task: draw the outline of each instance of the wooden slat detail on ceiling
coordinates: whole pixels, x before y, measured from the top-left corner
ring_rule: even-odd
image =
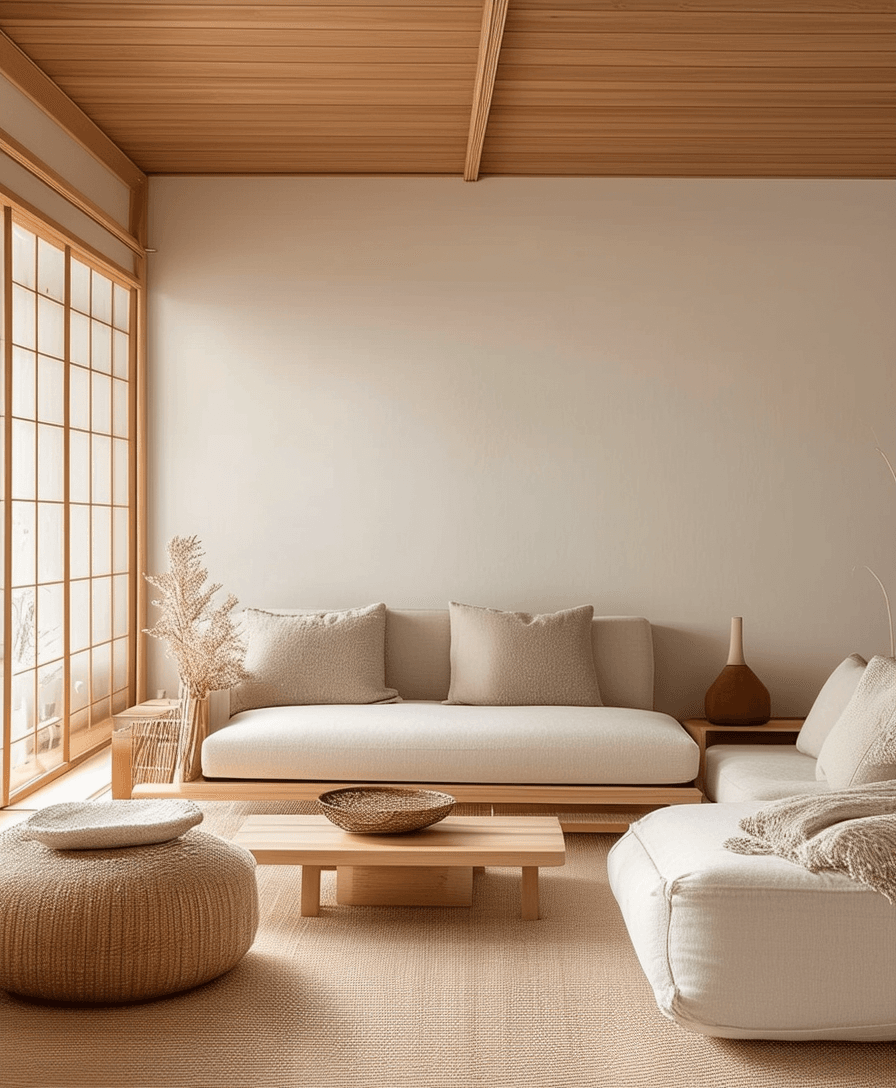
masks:
[[[515,0],[508,14],[481,173],[690,176],[893,176],[896,171],[896,4],[891,2],[845,3],[787,0],[777,3],[649,3],[578,3],[573,0]]]
[[[712,176],[896,176],[896,0],[510,0],[500,51],[490,110],[473,110],[484,0],[329,0],[325,3],[272,0],[258,5],[197,0],[179,4],[141,0],[0,0],[0,27],[139,165],[149,173],[212,172],[462,174],[471,124],[482,141],[480,174]]]
[[[360,2],[237,4],[193,3],[173,4],[127,1],[120,3],[0,3],[0,27],[84,109],[148,173],[220,172],[460,174],[463,169],[472,102],[482,14],[481,0],[400,0],[384,5]]]

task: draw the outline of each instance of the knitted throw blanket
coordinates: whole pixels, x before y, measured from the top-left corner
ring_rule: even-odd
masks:
[[[812,872],[830,870],[842,873],[884,895],[892,904],[896,905],[896,780],[847,788],[827,794],[789,797],[772,803],[740,821],[740,826],[750,837],[730,837],[723,846],[740,854],[773,854],[800,865]]]

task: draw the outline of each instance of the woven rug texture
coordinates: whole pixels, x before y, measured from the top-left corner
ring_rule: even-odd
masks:
[[[41,1004],[0,992],[0,1087],[5,1088],[747,1088],[892,1088],[896,1082],[896,1044],[720,1040],[688,1033],[661,1016],[638,964],[606,878],[606,855],[617,835],[567,835],[567,864],[541,873],[541,920],[519,921],[520,871],[496,867],[475,875],[473,908],[336,907],[334,872],[322,873],[321,914],[316,919],[299,917],[300,869],[290,866],[258,866],[262,921],[254,945],[239,965],[226,975],[191,992],[140,1005],[90,1008]],[[310,811],[300,803],[212,803],[205,803],[203,829],[229,838],[249,813]]]

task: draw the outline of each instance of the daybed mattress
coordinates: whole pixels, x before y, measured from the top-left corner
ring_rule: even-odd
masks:
[[[521,784],[665,785],[691,782],[698,772],[699,748],[675,719],[659,712],[613,707],[484,707],[408,701],[393,704],[286,706],[243,711],[206,738],[202,751],[202,774],[209,778]]]

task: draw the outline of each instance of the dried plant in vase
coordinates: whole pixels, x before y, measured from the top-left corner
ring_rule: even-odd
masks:
[[[212,599],[223,587],[219,584],[205,585],[209,572],[200,564],[204,554],[198,537],[176,537],[167,544],[169,571],[157,576],[144,575],[147,582],[162,593],[161,598],[150,603],[161,609],[161,615],[154,627],[146,629],[145,633],[166,641],[169,655],[176,659],[181,685],[181,727],[177,763],[179,777],[183,781],[192,781],[200,777],[200,749],[208,728],[208,697],[210,692],[231,687],[247,676],[244,668],[245,648],[231,614],[238,600],[232,594],[219,606],[211,608]]]

